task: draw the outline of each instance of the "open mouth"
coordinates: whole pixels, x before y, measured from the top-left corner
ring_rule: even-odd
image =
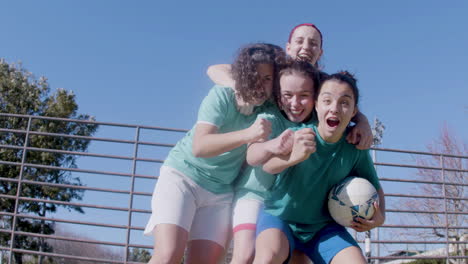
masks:
[[[337,119],[333,118],[328,118],[326,121],[328,126],[333,128],[337,127],[340,123],[341,122]]]
[[[295,117],[299,117],[303,112],[303,110],[296,110],[290,109],[289,111],[291,115]]]
[[[310,62],[312,61],[312,55],[310,54],[304,53],[299,54],[297,55],[298,59],[303,61]]]

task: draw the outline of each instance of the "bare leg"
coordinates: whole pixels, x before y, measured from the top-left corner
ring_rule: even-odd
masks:
[[[224,255],[224,247],[213,241],[207,240],[193,240],[188,243],[188,247],[187,258],[185,263],[190,264],[198,264],[202,263],[207,264],[218,264]]]
[[[255,255],[254,264],[273,264],[277,263],[280,264],[284,262],[287,258],[289,254],[289,244],[288,240],[286,236],[281,230],[275,228],[271,228],[265,230],[261,232],[257,238],[256,243]]]
[[[311,261],[306,254],[301,251],[295,250],[294,250],[289,263],[292,264],[309,264],[313,263]]]
[[[363,255],[361,249],[355,246],[351,246],[346,248],[342,250],[332,259],[331,264],[367,264],[366,260]]]
[[[255,230],[241,230],[234,233],[234,238],[233,257],[230,263],[233,264],[248,264],[252,263],[254,257],[255,247]]]
[[[188,232],[184,229],[176,225],[172,224],[158,224],[154,230],[154,252],[152,257],[148,263],[151,264],[180,264],[183,257],[184,252],[188,237]]]

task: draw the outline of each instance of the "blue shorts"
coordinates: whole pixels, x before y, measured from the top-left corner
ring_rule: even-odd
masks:
[[[276,216],[271,215],[262,210],[259,216],[256,232],[257,236],[263,231],[272,228],[280,229],[286,236],[288,240],[290,252],[288,258],[284,263],[288,263],[294,249],[304,252],[313,262],[315,264],[326,264],[330,263],[334,256],[344,249],[353,246],[359,247],[357,243],[347,231],[344,227],[336,223],[331,223],[327,225],[314,235],[312,239],[304,243],[296,238],[287,223]]]

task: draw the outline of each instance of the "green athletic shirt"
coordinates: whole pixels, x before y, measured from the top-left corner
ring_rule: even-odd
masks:
[[[336,143],[327,143],[320,136],[315,125],[313,126],[316,136],[316,152],[310,155],[308,159],[280,173],[265,202],[265,207],[267,212],[280,218],[288,223],[294,234],[297,238],[303,242],[307,242],[321,229],[326,225],[334,221],[329,214],[327,204],[329,191],[336,184],[349,175],[362,177],[370,181],[378,191],[380,187],[379,181],[371,158],[368,150],[359,150],[345,140],[346,134]]]
[[[176,145],[170,152],[164,164],[180,171],[207,190],[218,194],[232,191],[232,182],[238,176],[241,166],[245,160],[246,156],[246,144],[214,157],[206,158],[198,158],[193,155],[192,150],[192,144],[195,125]],[[197,123],[206,123],[214,125],[218,128],[218,133],[226,133],[244,129],[250,126],[255,120],[256,113],[262,108],[257,106],[253,114],[248,116],[242,114],[237,110],[234,92],[232,88],[215,85],[209,92],[202,102],[199,110]]]
[[[263,201],[267,191],[271,188],[276,178],[277,177],[262,170],[262,165],[256,166],[247,166],[243,170],[235,182],[235,190],[236,192],[235,199],[254,199]],[[285,117],[276,105],[270,104],[263,112],[257,115],[257,118],[263,118],[270,121],[272,130],[269,139],[275,138],[287,129],[297,130],[305,125],[300,123],[296,123],[289,120]],[[307,124],[316,122],[314,117]]]

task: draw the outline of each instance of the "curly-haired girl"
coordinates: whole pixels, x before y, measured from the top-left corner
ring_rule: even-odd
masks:
[[[240,50],[233,68],[233,75],[236,80],[236,89],[215,85],[203,101],[199,110],[197,123],[172,149],[160,170],[160,175],[152,197],[152,214],[145,230],[145,235],[154,235],[154,253],[149,263],[180,263],[187,245],[187,263],[218,263],[223,254],[230,232],[231,207],[233,192],[231,184],[239,172],[241,166],[245,160],[247,144],[266,139],[270,132],[270,123],[262,119],[255,120],[255,115],[247,116],[240,113],[236,106],[240,100],[258,106],[262,105],[271,95],[276,65],[285,57],[280,47],[260,43],[246,46]],[[261,108],[257,106],[254,111]]]

